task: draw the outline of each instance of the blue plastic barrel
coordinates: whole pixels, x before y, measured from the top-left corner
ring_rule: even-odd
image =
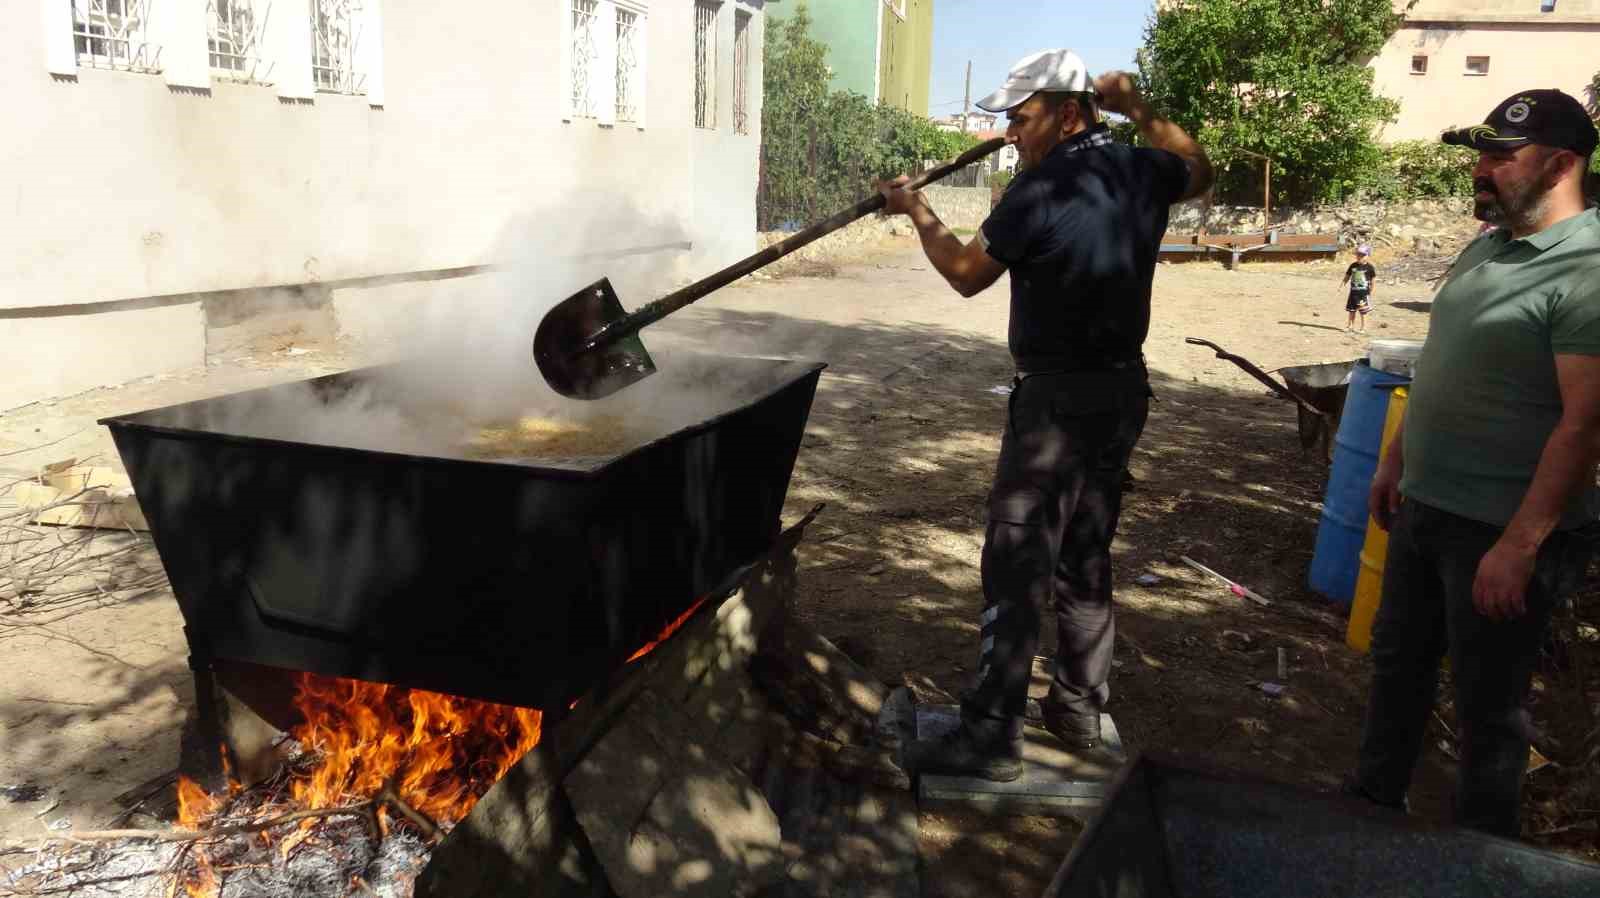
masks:
[[[1360,554],[1368,523],[1367,498],[1377,465],[1383,428],[1392,388],[1410,383],[1408,378],[1376,370],[1363,359],[1354,366],[1336,440],[1332,463],[1309,576],[1309,587],[1332,601],[1347,605],[1353,600],[1360,569]]]

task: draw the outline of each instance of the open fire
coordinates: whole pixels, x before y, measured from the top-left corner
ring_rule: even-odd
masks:
[[[286,806],[254,808],[249,815],[263,819],[287,812],[358,807],[387,788],[411,809],[435,825],[447,827],[463,818],[487,789],[540,740],[542,715],[539,711],[363,681],[321,677],[304,672],[298,676],[294,705],[305,721],[290,733],[313,763],[290,774]],[[200,829],[222,810],[227,798],[210,794],[188,778],[179,778],[178,823],[185,828]],[[220,894],[220,877],[200,848],[195,870],[183,882],[191,898],[209,898]],[[279,841],[279,855],[284,855],[309,836],[316,820],[307,818],[295,829],[264,830],[259,838]],[[373,808],[383,831],[391,825],[389,806]]]
[[[311,763],[291,773],[285,801],[245,810],[244,816],[260,821],[307,811],[359,808],[381,794],[392,794],[428,825],[447,828],[463,819],[482,795],[541,740],[541,711],[365,681],[298,674],[294,705],[304,721],[290,733]],[[188,777],[178,778],[178,824],[185,829],[199,829],[208,826],[243,789],[229,778],[229,796],[212,795]],[[181,878],[189,898],[216,898],[222,894],[222,872],[203,846],[195,848],[195,867]],[[295,828],[264,829],[257,835],[282,858],[312,836],[316,818],[308,816]],[[710,597],[702,597],[626,660],[630,664],[649,654],[685,625]],[[389,805],[371,805],[381,831],[387,832],[391,822]]]

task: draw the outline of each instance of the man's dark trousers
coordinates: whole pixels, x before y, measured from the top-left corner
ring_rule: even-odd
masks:
[[[1048,700],[1067,726],[1089,739],[1099,735],[1099,712],[1109,698],[1108,682],[1114,645],[1110,548],[1120,514],[1123,471],[1145,424],[1150,396],[1143,363],[1131,362],[1114,369],[1018,377],[1011,395],[994,485],[989,498],[989,520],[981,562],[985,607],[981,620],[982,647],[976,686],[962,699],[964,721],[982,737],[1020,738],[1033,659],[1037,655],[1042,616],[1054,604],[1058,636],[1055,672]]]
[[[1370,800],[1396,807],[1402,806],[1423,741],[1427,720],[1435,702],[1440,658],[1448,651],[1462,753],[1454,811],[1459,824],[1511,838],[1519,835],[1519,808],[1532,728],[1524,703],[1554,605],[1582,576],[1588,560],[1587,540],[1574,533],[1553,533],[1541,547],[1526,595],[1526,614],[1513,620],[1494,621],[1476,612],[1471,595],[1479,562],[1500,537],[1501,528],[1461,517],[1406,498],[1390,530],[1380,607],[1375,618],[1371,649],[1374,671],[1360,751],[1357,785]]]

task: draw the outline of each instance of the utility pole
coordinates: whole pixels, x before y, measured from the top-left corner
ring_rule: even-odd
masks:
[[[966,62],[966,93],[962,93],[962,133],[966,134],[966,123],[970,122],[973,109],[973,62],[969,58]]]

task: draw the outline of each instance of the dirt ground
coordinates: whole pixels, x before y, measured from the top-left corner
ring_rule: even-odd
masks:
[[[1131,469],[1136,478],[1115,549],[1119,612],[1113,712],[1128,745],[1268,778],[1330,789],[1353,762],[1367,675],[1363,658],[1343,646],[1344,616],[1305,588],[1325,476],[1321,457],[1298,447],[1294,410],[1234,366],[1182,341],[1189,335],[1211,340],[1265,368],[1356,359],[1372,337],[1421,338],[1431,298],[1427,284],[1380,284],[1365,337],[1345,333],[1340,264],[1251,264],[1231,273],[1210,262],[1159,266],[1148,352],[1157,399]],[[653,344],[696,344],[716,351],[798,355],[828,361],[790,492],[790,521],[820,501],[829,505],[802,546],[801,614],[887,682],[911,681],[923,698],[953,695],[965,685],[977,653],[978,565],[987,492],[1006,405],[1006,285],[965,301],[947,288],[908,239],[831,277],[764,280],[738,285],[652,329]],[[0,793],[0,839],[24,838],[63,818],[80,828],[103,826],[122,810],[115,799],[173,769],[183,709],[192,701],[180,618],[169,592],[159,590],[111,607],[89,607],[48,627],[12,626],[0,601],[0,787],[35,786],[38,792]],[[211,368],[29,407],[0,415],[0,471],[22,472],[67,456],[117,458],[96,418],[348,367],[357,357],[330,346],[223,361]],[[1070,822],[927,814],[924,819],[927,895],[1038,894],[1065,855],[1077,826]],[[1440,817],[1449,781],[1448,758],[1430,749],[1412,802],[1421,814]],[[1274,601],[1270,609],[1243,602],[1176,563],[1185,553]],[[1269,699],[1252,684],[1276,678],[1277,649],[1289,652],[1288,694]]]

